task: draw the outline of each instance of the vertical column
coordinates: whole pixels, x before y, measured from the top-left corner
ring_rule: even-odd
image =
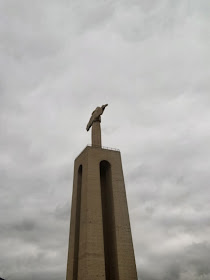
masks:
[[[70,231],[69,238],[68,258],[67,265],[67,271],[66,278],[67,280],[71,280],[75,279],[75,271],[77,271],[76,266],[75,257],[78,259],[76,256],[78,253],[78,247],[80,246],[75,246],[76,242],[78,244],[79,240],[77,236],[78,226],[78,209],[80,204],[81,198],[81,192],[78,193],[78,188],[79,186],[81,191],[82,179],[82,166],[79,167],[76,163],[74,169],[73,190],[72,194],[71,213]]]
[[[125,187],[122,166],[120,154],[119,152],[118,155],[116,154],[115,158],[112,162],[112,177],[113,195],[114,211],[116,231],[117,254],[118,258],[118,264],[119,280],[137,280],[137,274],[135,260],[133,245],[130,224]]]
[[[93,146],[97,146],[101,147],[101,132],[100,121],[94,121],[92,127],[92,144]]]
[[[94,156],[92,148],[88,148],[88,167],[87,190],[86,196],[87,202],[87,214],[86,227],[87,231],[86,240],[86,248],[87,268],[87,272],[85,276],[78,280],[105,280],[105,270],[104,251],[103,234],[102,211],[101,200],[100,177],[100,172],[99,163],[96,157]]]
[[[81,164],[78,171],[77,186],[77,191],[76,210],[76,214],[75,229],[75,233],[74,250],[73,269],[73,280],[78,280],[78,259],[79,253],[80,235],[80,221],[81,203],[81,199],[82,181],[82,166]]]

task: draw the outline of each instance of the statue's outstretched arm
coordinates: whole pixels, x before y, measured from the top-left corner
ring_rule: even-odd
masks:
[[[104,109],[109,105],[107,104],[103,105],[101,106],[103,107],[101,107],[104,112]]]

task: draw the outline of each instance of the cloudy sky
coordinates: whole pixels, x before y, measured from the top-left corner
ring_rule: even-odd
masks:
[[[9,280],[65,280],[67,255],[73,168],[74,159],[90,141],[90,134],[85,130],[90,114],[96,106],[109,103],[102,118],[103,145],[121,150],[139,280],[210,280],[210,128],[210,0],[204,0],[72,0],[0,0],[0,136],[0,276]]]

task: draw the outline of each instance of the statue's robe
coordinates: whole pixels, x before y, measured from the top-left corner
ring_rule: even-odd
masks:
[[[101,107],[97,107],[92,113],[91,117],[88,123],[86,128],[88,132],[91,126],[92,126],[93,122],[98,121],[100,122],[101,121],[101,117],[100,117],[102,114],[104,110],[105,109]]]

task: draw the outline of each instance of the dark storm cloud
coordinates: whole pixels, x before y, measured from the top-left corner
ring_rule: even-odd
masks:
[[[110,103],[102,122],[103,145],[121,149],[139,279],[144,280],[209,280],[210,220],[209,208],[210,154],[208,146],[210,141],[209,122],[210,87],[209,80],[210,72],[209,1],[130,0],[110,1],[58,1],[50,0],[40,1],[13,0],[0,2],[1,62],[0,89],[0,189],[0,276],[9,279],[65,279],[73,169],[74,159],[90,140],[90,135],[86,133],[85,126],[94,107],[106,103]]]

